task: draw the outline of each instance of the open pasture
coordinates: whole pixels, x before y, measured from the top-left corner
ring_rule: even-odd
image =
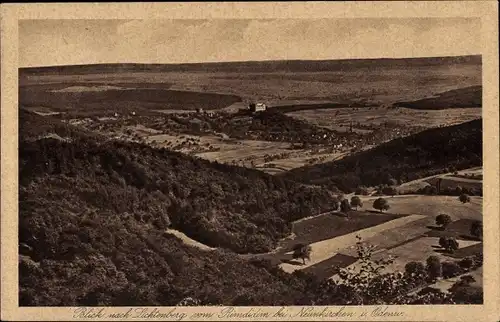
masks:
[[[391,207],[389,214],[372,211],[362,212],[365,222],[371,222],[370,226],[357,225],[358,217],[353,220],[326,214],[302,220],[294,224],[293,237],[282,241],[280,252],[274,255],[282,260],[281,267],[286,271],[303,270],[321,276],[330,276],[334,275],[335,266],[344,267],[355,265],[357,255],[356,250],[356,235],[360,236],[363,242],[375,246],[374,255],[375,259],[391,255],[397,257],[393,265],[387,268],[387,271],[404,270],[404,265],[411,261],[424,261],[433,254],[445,260],[452,260],[472,255],[482,249],[482,243],[470,237],[469,231],[472,220],[482,220],[481,209],[482,197],[472,197],[471,203],[463,204],[455,197],[437,196],[399,196],[387,198]],[[312,248],[311,260],[302,265],[301,260],[291,260],[291,247],[297,243],[310,243]],[[445,253],[438,245],[439,236],[456,236],[461,248],[453,254]],[[453,222],[443,231],[436,227],[435,216],[442,213],[449,214],[452,218]],[[370,209],[374,197],[361,197],[364,202],[364,209]],[[342,231],[335,220],[344,220],[343,224],[350,229]]]
[[[377,253],[373,257],[375,260],[384,258],[388,258],[388,256],[393,256],[395,259],[393,263],[385,268],[385,272],[404,271],[405,266],[408,262],[415,261],[424,263],[429,256],[437,256],[442,261],[450,261],[455,259],[450,257],[448,253],[442,250],[442,249],[439,245],[439,237],[422,237],[391,249]],[[457,239],[459,245],[459,249],[457,252],[461,249],[480,244],[480,241]]]
[[[400,214],[420,214],[433,217],[443,213],[450,215],[454,221],[463,218],[482,220],[482,197],[475,196],[471,196],[471,202],[464,204],[460,202],[456,196],[435,196],[413,195],[400,195],[402,196],[387,197],[383,197],[389,201],[390,208],[389,212]],[[372,209],[373,201],[379,197],[374,197],[361,197],[364,203],[364,208]]]

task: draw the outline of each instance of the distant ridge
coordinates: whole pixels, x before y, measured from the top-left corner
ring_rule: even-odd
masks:
[[[467,56],[456,56],[434,57],[410,58],[347,59],[331,60],[279,60],[257,61],[225,62],[186,63],[178,64],[150,64],[126,63],[71,65],[50,66],[42,67],[33,67],[19,68],[20,74],[62,74],[66,73],[71,74],[85,73],[130,72],[152,71],[161,72],[194,72],[198,71],[239,72],[247,71],[258,72],[266,72],[287,71],[291,72],[310,71],[322,71],[341,70],[347,67],[352,68],[353,65],[360,67],[406,66],[460,64],[481,64],[482,60],[481,55],[471,55]]]

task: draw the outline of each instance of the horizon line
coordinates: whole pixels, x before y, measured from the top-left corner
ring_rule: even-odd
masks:
[[[482,54],[468,54],[464,55],[455,55],[433,56],[423,56],[401,57],[381,57],[377,58],[373,57],[359,58],[348,58],[326,59],[278,59],[256,60],[243,60],[211,61],[189,62],[156,63],[121,62],[97,63],[71,64],[67,65],[55,65],[33,66],[19,66],[18,69],[42,68],[65,67],[91,66],[108,65],[202,65],[232,63],[254,63],[277,62],[305,62],[309,61],[313,62],[336,61],[370,60],[393,60],[416,59],[456,58],[465,57],[482,57]]]

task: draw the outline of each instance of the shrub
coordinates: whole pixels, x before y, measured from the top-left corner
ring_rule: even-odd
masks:
[[[471,269],[473,267],[474,263],[474,262],[473,258],[469,257],[468,257],[461,259],[458,263],[458,264],[462,269],[467,270]]]
[[[480,221],[474,221],[471,225],[470,230],[470,234],[473,236],[477,238],[481,238],[483,233],[483,229],[482,222]]]
[[[467,285],[463,285],[460,280],[454,284],[450,289],[451,296],[455,304],[483,304],[483,289],[479,287],[474,287]]]
[[[357,188],[356,187],[355,194],[358,195],[364,195],[364,196],[368,195],[368,189],[366,187],[362,186],[361,186]]]
[[[381,189],[382,194],[387,195],[393,196],[398,194],[397,189],[393,186],[386,186]]]
[[[471,199],[470,198],[467,194],[463,193],[459,196],[459,201],[460,201],[465,204],[465,203],[470,202]]]
[[[414,262],[410,262],[405,265],[405,274],[411,281],[420,280],[424,280],[427,275],[425,267],[423,263],[412,261]]]

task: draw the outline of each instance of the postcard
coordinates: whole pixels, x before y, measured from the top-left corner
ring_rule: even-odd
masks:
[[[281,2],[2,4],[1,41],[1,225],[2,321],[234,321],[496,321],[500,320],[499,249],[499,176],[498,3],[491,1]]]

